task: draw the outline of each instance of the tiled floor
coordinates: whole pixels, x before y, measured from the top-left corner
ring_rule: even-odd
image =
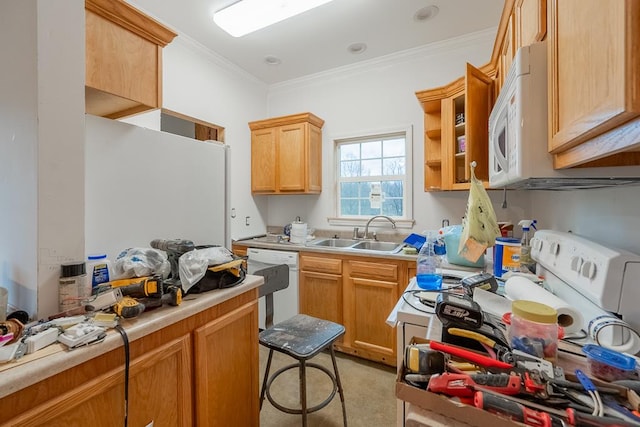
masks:
[[[396,413],[395,382],[396,372],[394,368],[338,353],[336,353],[338,368],[344,389],[348,426],[353,427],[395,427]],[[292,369],[280,375],[271,388],[271,394],[278,403],[289,407],[299,407],[299,393],[298,370]],[[324,408],[308,416],[308,427],[337,427],[343,425],[342,412],[339,396],[336,392],[334,399]],[[261,412],[261,427],[296,427],[302,425],[301,416],[289,414],[279,411],[265,398]],[[331,388],[331,380],[323,373],[315,369],[307,369],[308,407],[319,403],[329,395]],[[270,373],[296,360],[275,351]],[[323,352],[309,361],[325,366],[332,372],[331,358],[328,352]],[[260,384],[261,386],[269,350],[260,345]]]

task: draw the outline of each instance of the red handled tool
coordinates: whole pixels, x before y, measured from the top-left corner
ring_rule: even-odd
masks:
[[[480,386],[484,389],[488,389],[502,394],[511,395],[518,394],[521,389],[521,380],[519,376],[506,374],[472,374],[446,373],[432,375],[427,386],[427,390],[437,393],[445,394],[449,396],[464,397],[469,397],[473,396],[476,387]]]
[[[474,395],[474,405],[478,408],[501,415],[505,415],[515,421],[521,422],[529,426],[546,427],[552,427],[553,425],[551,416],[548,413],[535,411],[535,410],[528,408],[521,404],[494,394],[484,393],[481,391],[476,391]]]
[[[618,418],[607,416],[598,416],[586,414],[575,410],[571,408],[564,410],[557,409],[541,405],[513,396],[502,395],[498,394],[492,389],[478,385],[478,389],[483,393],[483,400],[486,402],[489,395],[512,403],[516,403],[527,408],[535,408],[550,416],[553,427],[569,424],[573,426],[588,427],[631,427],[638,425]],[[530,425],[546,425],[544,424],[527,424]],[[503,408],[503,405],[497,405]]]
[[[504,369],[510,369],[514,367],[511,364],[494,359],[464,348],[435,341],[430,341],[430,349],[441,351],[458,357],[463,358],[480,366]]]

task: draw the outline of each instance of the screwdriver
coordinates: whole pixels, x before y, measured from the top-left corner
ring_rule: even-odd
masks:
[[[562,421],[557,419],[554,424],[551,417],[548,413],[536,411],[528,408],[521,404],[497,395],[476,391],[474,395],[474,405],[478,408],[501,415],[505,415],[515,421],[521,422],[529,426],[548,427],[563,426]]]

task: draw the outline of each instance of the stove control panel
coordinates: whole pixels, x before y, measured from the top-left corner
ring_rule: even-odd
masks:
[[[594,303],[608,311],[619,313],[621,300],[623,296],[624,275],[629,263],[640,263],[640,256],[631,253],[623,250],[610,248],[574,234],[550,230],[538,230],[531,241],[531,257],[547,270],[551,272],[578,291]]]

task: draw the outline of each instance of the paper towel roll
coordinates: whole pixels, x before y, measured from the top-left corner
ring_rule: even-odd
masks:
[[[302,244],[306,243],[307,237],[307,224],[300,222],[292,222],[291,227],[290,242],[293,243]]]
[[[554,308],[558,313],[558,324],[564,328],[566,334],[571,334],[579,332],[583,329],[584,319],[578,308],[572,306],[567,302],[544,289],[530,280],[523,277],[511,277],[505,283],[505,293],[508,298],[512,300],[527,300],[534,301],[545,304]]]

